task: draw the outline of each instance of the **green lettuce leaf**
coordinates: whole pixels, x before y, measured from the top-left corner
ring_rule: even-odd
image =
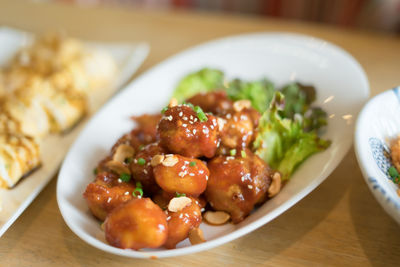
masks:
[[[273,168],[281,172],[283,180],[287,180],[299,165],[307,158],[313,154],[324,150],[330,145],[330,141],[323,140],[318,137],[316,131],[305,132],[301,120],[285,118],[279,114],[285,109],[285,100],[284,95],[280,92],[276,92],[268,110],[264,112],[260,120],[257,137],[253,145],[256,153]]]
[[[268,108],[274,94],[275,90],[273,83],[265,79],[259,81],[249,82],[238,79],[234,79],[234,80],[230,82],[228,88],[226,88],[227,93],[229,97],[233,100],[239,100],[246,99],[251,101],[253,107],[262,113]]]
[[[191,73],[183,78],[179,83],[172,96],[177,99],[180,103],[192,96],[198,93],[203,92],[207,92],[212,91],[219,88],[222,88],[224,80],[224,74],[222,71],[214,69],[205,68],[195,72]]]

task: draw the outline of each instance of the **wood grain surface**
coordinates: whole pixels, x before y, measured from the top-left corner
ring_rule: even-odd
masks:
[[[239,266],[263,265],[268,266],[400,266],[400,228],[381,208],[367,188],[355,158],[352,148],[342,162],[323,184],[292,208],[268,224],[241,238],[211,250],[177,258],[146,260],[129,259],[105,253],[86,244],[70,231],[64,222],[58,209],[55,190],[56,178],[52,181],[0,240],[0,266],[212,266],[216,265]],[[174,11],[151,11],[133,8],[121,9],[84,7],[78,8],[68,5],[6,0],[0,0],[0,24],[40,33],[50,30],[64,29],[73,36],[88,39],[107,41],[148,41],[151,46],[150,56],[139,71],[143,72],[170,56],[188,47],[216,38],[234,34],[259,31],[288,31],[311,35],[328,40],[342,47],[352,54],[363,66],[369,78],[372,96],[400,84],[400,38],[383,34],[342,29],[293,21],[283,21],[254,17]]]

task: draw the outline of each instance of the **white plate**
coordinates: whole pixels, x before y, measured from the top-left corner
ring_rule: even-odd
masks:
[[[353,129],[353,120],[369,94],[369,85],[364,72],[356,60],[343,50],[322,40],[311,37],[292,34],[280,33],[272,34],[261,33],[236,36],[217,40],[193,48],[174,56],[143,74],[100,110],[92,119],[71,148],[60,171],[57,189],[57,199],[62,214],[69,227],[82,239],[95,247],[114,254],[140,258],[177,256],[209,249],[237,238],[267,223],[292,206],[319,185],[334,169],[345,155],[352,143]],[[222,69],[230,78],[235,77],[246,79],[253,79],[268,77],[278,85],[294,80],[317,86],[318,92],[317,103],[329,113],[329,125],[323,137],[333,141],[329,149],[310,158],[296,171],[291,180],[277,196],[260,207],[241,223],[236,225],[230,224],[219,226],[201,225],[207,242],[192,247],[187,240],[182,242],[174,250],[148,250],[138,251],[118,249],[107,244],[98,222],[92,217],[82,196],[87,184],[93,180],[92,170],[96,163],[106,155],[117,138],[131,129],[132,125],[129,116],[150,112],[159,112],[167,103],[178,80],[188,73],[206,66]]]
[[[387,213],[392,217],[400,224],[400,197],[397,193],[398,186],[394,184],[388,174],[388,170],[391,165],[390,161],[385,155],[384,150],[389,151],[389,146],[390,140],[397,137],[400,133],[400,86],[390,90],[386,91],[372,98],[365,106],[360,113],[356,126],[355,141],[355,146],[357,158],[364,177],[372,193]]]
[[[87,121],[87,118],[81,122],[73,129],[66,134],[62,135],[46,137],[41,148],[42,167],[27,177],[22,180],[12,190],[0,189],[0,198],[2,201],[2,209],[0,213],[0,236],[5,232],[33,200],[56,173],[62,161],[70,146]],[[111,86],[97,90],[90,96],[90,113],[88,117],[100,108],[101,105],[116,92],[118,88],[125,84],[146,58],[150,47],[145,43],[128,44],[89,42],[84,42],[88,46],[97,47],[109,52],[115,60],[119,70],[115,80]],[[0,27],[0,66],[4,66],[11,57],[23,46],[32,41],[33,35],[28,33],[13,29],[4,27]]]

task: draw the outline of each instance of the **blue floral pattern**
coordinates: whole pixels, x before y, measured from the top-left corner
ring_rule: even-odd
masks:
[[[389,155],[390,151],[388,147],[379,139],[374,137],[369,138],[369,143],[373,157],[376,163],[379,168],[388,179],[391,180],[391,178],[388,174],[388,169],[390,168],[391,164],[391,163],[387,155]]]

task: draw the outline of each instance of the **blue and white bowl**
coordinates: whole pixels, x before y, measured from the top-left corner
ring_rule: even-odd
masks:
[[[356,124],[355,141],[355,150],[359,164],[365,179],[371,191],[387,213],[392,217],[400,224],[400,197],[397,192],[399,186],[394,183],[388,173],[391,163],[389,157],[390,150],[389,145],[390,141],[400,135],[400,86],[382,93],[369,100],[360,113]]]

